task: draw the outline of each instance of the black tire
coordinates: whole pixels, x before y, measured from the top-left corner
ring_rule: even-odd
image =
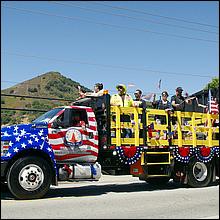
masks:
[[[148,178],[147,177],[146,182],[152,185],[159,185],[157,186],[165,185],[169,182],[170,178],[171,177],[155,177],[153,178]]]
[[[219,158],[216,157],[215,161],[216,175],[218,178],[219,176]]]
[[[40,157],[29,156],[24,158],[19,158],[10,168],[8,172],[7,177],[8,187],[11,193],[18,199],[35,199],[42,198],[48,191],[50,187],[50,185],[52,181],[52,171],[50,166],[48,162]]]
[[[188,167],[187,180],[188,185],[195,188],[200,187],[204,187],[208,186],[211,181],[212,177],[212,167],[211,163],[204,163],[200,161],[195,158],[192,158],[189,163]]]
[[[1,192],[4,192],[9,190],[8,187],[7,183],[3,182],[1,182]]]

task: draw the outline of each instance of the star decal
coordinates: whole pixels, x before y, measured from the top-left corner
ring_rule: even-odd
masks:
[[[25,148],[26,146],[25,142],[24,144],[23,142],[21,145],[22,148]]]
[[[6,155],[6,157],[10,157],[11,155],[12,154],[8,152]]]
[[[50,151],[51,153],[52,149],[48,147],[47,149],[49,153]]]
[[[29,142],[28,143],[32,145],[33,141],[31,139],[27,141]]]
[[[17,138],[16,136],[16,141],[19,142],[21,138],[18,136]]]
[[[17,148],[18,147],[14,148],[14,152],[16,152],[16,153],[20,150]]]
[[[23,136],[27,133],[26,132],[23,128],[21,131],[21,136]]]

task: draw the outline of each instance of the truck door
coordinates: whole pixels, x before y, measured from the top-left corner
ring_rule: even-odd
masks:
[[[49,141],[55,153],[56,160],[61,161],[67,161],[65,160],[76,162],[94,162],[97,160],[98,152],[98,138],[97,125],[94,114],[91,108],[85,107],[86,108],[78,107],[71,107],[73,108],[68,108],[60,115],[58,117],[54,123],[59,126],[53,126],[53,123],[48,133]]]

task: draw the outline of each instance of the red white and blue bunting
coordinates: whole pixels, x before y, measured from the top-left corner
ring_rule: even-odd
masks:
[[[175,160],[180,161],[178,162],[188,163],[190,159],[194,154],[198,160],[202,162],[206,163],[210,162],[215,155],[218,157],[219,157],[219,147],[207,147],[203,146],[199,147],[192,148],[194,147],[178,147],[176,146],[173,151]]]
[[[219,159],[219,147],[214,147],[215,153],[215,154]]]
[[[190,159],[190,156],[192,156],[194,151],[194,148],[192,147],[180,147],[176,146],[174,149],[173,154],[174,152],[174,157],[177,161],[185,163],[188,163]]]
[[[126,149],[125,145],[120,147],[116,147],[115,149],[118,155],[121,162],[125,164],[129,164],[130,165],[136,163],[139,159],[140,158],[143,151],[143,147],[131,147]],[[125,152],[126,151],[128,152]]]
[[[215,154],[215,148],[213,147],[208,147],[202,146],[204,147],[199,147],[195,148],[195,154],[198,160],[202,162],[207,163],[211,161]]]

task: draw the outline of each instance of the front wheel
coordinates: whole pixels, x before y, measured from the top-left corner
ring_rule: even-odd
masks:
[[[21,199],[35,199],[43,197],[47,192],[49,189],[52,179],[52,173],[51,168],[48,162],[40,157],[29,156],[24,158],[19,158],[11,167],[8,172],[7,178],[8,186],[10,191],[16,198]]]
[[[212,174],[211,163],[206,163],[199,161],[195,158],[192,158],[190,162],[189,161],[188,170],[188,185],[192,187],[204,187],[209,186],[207,185],[211,182]]]

